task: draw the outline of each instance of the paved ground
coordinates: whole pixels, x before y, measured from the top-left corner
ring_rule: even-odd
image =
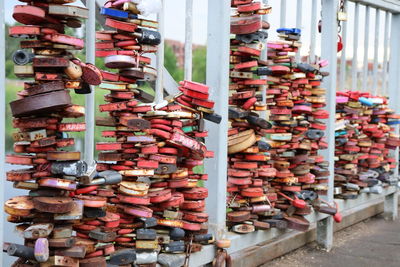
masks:
[[[276,259],[261,266],[264,267],[321,267],[400,267],[400,221],[399,219],[394,222],[386,222],[379,216],[377,216],[338,232],[334,236],[335,239],[333,248],[329,253],[319,249],[315,243],[310,244],[293,252]]]

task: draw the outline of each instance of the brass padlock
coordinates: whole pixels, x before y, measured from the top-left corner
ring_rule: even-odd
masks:
[[[343,11],[339,11],[337,14],[337,20],[340,21],[347,21],[347,13]]]
[[[71,79],[75,80],[80,78],[83,74],[83,72],[81,66],[78,65],[71,61],[69,62],[69,66],[65,68],[65,74]]]

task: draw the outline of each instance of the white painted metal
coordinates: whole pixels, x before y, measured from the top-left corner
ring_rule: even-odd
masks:
[[[388,86],[389,90],[389,105],[398,115],[400,111],[399,91],[400,77],[400,52],[398,48],[398,44],[400,43],[400,14],[392,14],[391,25],[390,47],[389,76],[389,82]],[[385,206],[385,213],[387,218],[394,219],[397,217],[398,209],[398,199],[397,195],[386,197]],[[398,167],[399,159],[399,148],[397,147],[395,151],[393,156],[395,160],[396,167],[394,169],[393,174],[395,178],[399,178],[399,171]],[[395,133],[399,135],[399,127],[398,124],[395,128]]]
[[[303,1],[301,0],[297,0],[296,13],[296,28],[302,29],[302,13]],[[296,54],[296,62],[300,62],[301,56],[301,50],[300,48]]]
[[[159,31],[161,36],[161,42],[158,47],[157,56],[156,54],[157,60],[157,68],[158,72],[156,81],[155,94],[155,103],[159,103],[163,100],[164,96],[164,72],[162,71],[164,67],[164,49],[165,17],[165,5],[167,0],[161,0],[162,4],[162,8],[158,14]]]
[[[335,129],[336,98],[337,54],[337,13],[338,1],[334,0],[322,0],[322,24],[321,57],[329,61],[329,69],[330,75],[323,80],[323,87],[327,89],[327,106],[326,108],[330,115],[327,124],[326,136],[328,145],[328,149],[324,150],[322,154],[329,163],[329,169],[328,190],[326,198],[327,202],[332,202],[333,200],[334,175]],[[333,222],[332,217],[327,217],[317,223],[317,242],[329,251],[332,247],[333,243]]]
[[[262,99],[262,103],[265,104],[266,104],[267,97],[266,92],[267,94],[267,87],[268,86],[264,85],[262,87],[261,85]],[[267,60],[268,56],[267,41],[266,39],[264,49],[262,50],[261,57],[259,57],[263,60]],[[262,118],[266,118],[267,113],[266,111],[262,111],[261,110],[260,115]],[[262,17],[264,21],[268,21],[268,15],[263,15],[263,17]],[[268,4],[268,0],[263,0],[263,4]],[[267,76],[262,76],[259,78],[263,79],[267,79]]]
[[[207,144],[207,148],[215,153],[215,159],[205,161],[205,171],[210,175],[207,187],[209,188],[209,196],[206,201],[207,210],[209,214],[209,221],[210,229],[214,232],[217,239],[223,238],[225,229],[226,205],[227,173],[227,143],[228,121],[228,104],[229,82],[229,56],[230,34],[230,24],[231,0],[208,0],[208,31],[207,54],[207,84],[210,88],[210,97],[215,102],[215,112],[222,116],[222,122],[218,125],[207,122],[206,126],[211,137],[206,139]]]
[[[366,5],[383,10],[389,11],[393,13],[400,13],[400,5],[398,0],[351,0],[351,1],[365,5]]]
[[[390,17],[390,13],[387,11],[385,11],[384,38],[384,48],[383,63],[382,86],[383,94],[387,96],[388,94],[388,61],[389,41],[389,37]]]
[[[346,83],[346,73],[347,61],[346,57],[347,47],[347,21],[342,21],[342,31],[341,35],[342,37],[343,49],[341,53],[340,68],[339,86],[338,87],[339,91],[341,91],[345,89]],[[348,1],[346,0],[345,3],[345,9],[347,13],[348,7]]]
[[[281,0],[280,3],[281,1],[280,10],[280,27],[286,27],[286,17],[287,7],[286,9],[287,0]]]
[[[385,220],[392,221],[397,219],[398,217],[398,192],[393,193],[393,194],[385,196],[384,209],[384,216]]]
[[[376,9],[375,26],[374,46],[374,54],[373,73],[373,82],[372,89],[375,94],[376,95],[384,93],[380,90],[378,90],[378,79],[379,81],[378,74],[378,56],[379,48],[380,20],[380,13],[381,13],[379,9]]]
[[[364,54],[363,63],[362,82],[362,86],[361,91],[370,91],[370,87],[368,85],[368,80],[369,76],[368,74],[369,68],[368,63],[369,63],[368,59],[369,41],[369,34],[370,26],[369,28],[370,22],[370,6],[366,6],[365,20],[364,39]]]
[[[184,67],[184,79],[187,80],[191,81],[192,79],[192,63],[193,49],[192,43],[193,21],[193,0],[186,0],[186,6],[185,27],[186,27],[185,34],[185,46]]]
[[[84,145],[84,157],[85,161],[89,164],[94,164],[94,143],[95,121],[95,93],[94,86],[91,85],[92,93],[85,96],[85,111],[86,109],[85,117],[86,127]],[[95,35],[96,11],[96,5],[94,1],[87,1],[87,6],[86,6],[89,10],[89,16],[86,22],[85,30],[86,38],[86,62],[90,63],[95,64],[95,39],[96,41]]]
[[[316,41],[317,21],[317,0],[311,0],[313,1],[312,3],[310,27],[311,29],[310,42],[310,46],[309,63],[315,63],[315,53]]]
[[[6,94],[5,71],[5,53],[6,49],[5,44],[5,6],[4,1],[0,1],[0,115],[0,176],[5,177],[5,128],[6,119],[5,121],[6,111],[5,107],[6,103]],[[3,244],[4,236],[4,212],[0,212],[0,244]],[[0,203],[4,203],[4,197],[5,179],[0,179]],[[4,264],[3,263],[3,253],[1,253],[0,258],[0,263]]]
[[[358,50],[359,30],[358,32],[359,26],[359,16],[360,4],[356,2],[355,9],[354,19],[353,38],[353,49],[352,70],[352,85],[351,90],[357,90],[358,88]]]

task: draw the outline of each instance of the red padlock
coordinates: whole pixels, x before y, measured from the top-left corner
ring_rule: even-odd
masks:
[[[338,34],[337,50],[338,53],[341,52],[344,46],[342,42],[342,38],[340,34]]]
[[[336,202],[334,202],[337,210],[337,212],[333,217],[333,218],[336,223],[340,223],[342,220],[342,214],[339,212],[338,205]]]
[[[307,207],[307,203],[304,200],[298,199],[296,195],[294,195],[294,199],[291,198],[287,196],[281,192],[278,192],[279,195],[290,201],[292,206],[297,207],[295,208],[303,209]]]

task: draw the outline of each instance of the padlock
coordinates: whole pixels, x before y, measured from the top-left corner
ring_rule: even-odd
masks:
[[[53,230],[54,226],[53,224],[34,224],[25,229],[23,235],[25,239],[32,239],[45,238],[49,236]]]
[[[36,260],[35,256],[35,252],[34,248],[16,244],[9,244],[7,248],[7,254],[11,256],[23,258],[29,260]]]
[[[68,65],[64,70],[65,74],[71,79],[75,80],[81,78],[83,74],[82,67],[76,64],[72,61],[69,61]]]
[[[110,255],[109,263],[111,264],[118,265],[118,266],[124,264],[130,264],[136,261],[136,251],[132,249],[122,249],[115,252]]]
[[[164,247],[165,252],[171,253],[184,252],[185,250],[185,246],[184,241],[173,241],[166,245]]]
[[[18,65],[26,65],[30,63],[32,63],[33,59],[35,55],[24,50],[18,50],[14,52],[12,56],[13,60],[14,63]]]
[[[93,179],[90,183],[92,185],[111,185],[120,183],[122,180],[122,175],[119,173],[115,171],[114,171],[109,170],[98,173],[96,176],[100,178]]]
[[[141,228],[136,230],[136,237],[137,239],[146,240],[155,240],[157,238],[157,234],[155,230],[153,229],[145,229]]]
[[[341,52],[344,46],[343,44],[341,35],[338,35],[337,50],[337,52]]]
[[[337,20],[340,21],[347,21],[347,13],[343,11],[338,11],[337,16]]]
[[[335,215],[338,211],[336,207],[334,207],[328,203],[324,201],[323,203],[327,204],[325,205],[321,205],[321,201],[320,200],[318,201],[317,199],[317,201],[313,203],[313,208],[319,212],[324,213],[331,215]]]
[[[132,34],[138,39],[139,42],[144,44],[151,45],[155,46],[160,44],[161,42],[161,37],[160,33],[156,31],[150,30],[143,28],[138,28],[136,32]]]

